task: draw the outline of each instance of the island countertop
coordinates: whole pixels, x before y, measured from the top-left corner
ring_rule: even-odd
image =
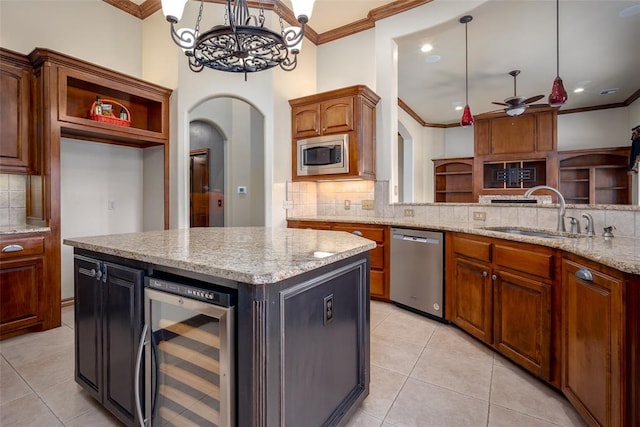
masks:
[[[375,248],[375,242],[345,232],[259,227],[211,227],[202,228],[178,229],[98,236],[71,238],[65,239],[63,243],[78,248],[101,253],[204,274],[255,285],[274,283]]]

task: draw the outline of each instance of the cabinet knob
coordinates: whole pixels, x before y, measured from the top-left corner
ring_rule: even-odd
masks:
[[[352,232],[353,235],[354,233],[354,235],[362,237],[363,235],[364,234],[360,231],[356,230]]]
[[[495,274],[494,273],[491,277],[493,281],[497,280],[497,275]]]
[[[593,277],[591,272],[587,269],[585,268],[581,268],[575,272],[575,276],[580,279],[587,281],[593,281]]]
[[[487,277],[488,275],[489,274],[485,271],[482,272],[482,277]]]

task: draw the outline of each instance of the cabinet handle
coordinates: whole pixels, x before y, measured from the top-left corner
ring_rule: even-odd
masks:
[[[95,272],[93,275],[95,277],[99,280],[100,280],[102,276],[102,272],[99,268],[98,270],[91,270]]]
[[[356,230],[352,232],[353,235],[354,233],[354,235],[362,237],[363,235],[364,234],[360,231]]]
[[[96,275],[96,270],[94,269],[89,270],[84,268],[79,268],[79,273],[82,274],[92,277],[95,277]]]
[[[587,281],[593,281],[593,277],[591,272],[587,269],[585,268],[581,268],[575,272],[575,276],[580,279]]]
[[[489,274],[485,271],[482,272],[482,277],[487,277],[488,275]]]
[[[3,253],[16,252],[24,250],[23,246],[16,244],[11,244],[13,245],[9,245],[2,248],[1,252]]]
[[[135,370],[134,377],[134,390],[135,396],[136,410],[138,417],[139,423],[141,427],[145,427],[146,423],[142,409],[141,401],[140,396],[140,374],[142,359],[143,350],[147,342],[145,341],[148,329],[148,325],[145,323],[140,339],[136,360]]]
[[[497,275],[495,274],[494,273],[491,277],[493,281],[497,280]]]

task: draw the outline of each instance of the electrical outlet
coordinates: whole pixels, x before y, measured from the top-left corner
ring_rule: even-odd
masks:
[[[247,194],[247,187],[245,186],[238,186],[237,189],[237,194]]]
[[[407,217],[414,217],[415,215],[415,213],[413,209],[404,209],[404,216]]]
[[[350,200],[345,200],[344,203],[344,209],[346,210],[350,210],[351,204]]]
[[[473,220],[478,221],[486,221],[486,212],[480,212],[474,211],[473,214]]]
[[[293,201],[291,200],[284,200],[283,203],[283,209],[287,210],[288,209],[292,209],[294,205]]]
[[[323,311],[324,315],[323,316],[323,325],[325,325],[330,322],[333,318],[334,312],[334,307],[333,294],[330,294],[324,298],[323,303],[324,310]]]
[[[362,209],[365,210],[373,210],[374,208],[374,200],[362,200]]]

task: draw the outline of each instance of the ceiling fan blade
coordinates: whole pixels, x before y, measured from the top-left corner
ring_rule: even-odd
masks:
[[[505,103],[499,102],[490,102],[493,104],[503,106],[508,106],[510,105]]]
[[[526,99],[522,102],[525,104],[529,104],[533,102],[535,102],[545,97],[543,96],[545,95],[537,95]]]
[[[533,108],[538,108],[549,107],[549,104],[529,104],[528,107]]]

